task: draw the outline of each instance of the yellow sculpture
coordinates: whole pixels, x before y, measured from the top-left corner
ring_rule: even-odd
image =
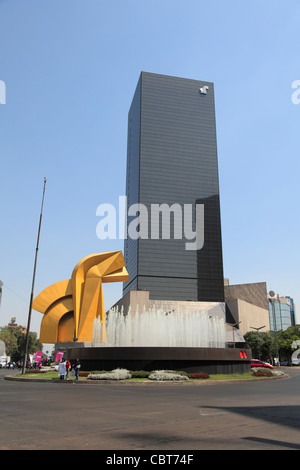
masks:
[[[89,255],[82,259],[74,268],[71,279],[58,282],[43,290],[33,301],[33,309],[44,314],[41,325],[39,342],[44,343],[71,342],[75,341],[82,342],[93,342],[93,323],[95,318],[100,316],[104,327],[102,341],[106,343],[105,315],[102,284],[110,282],[128,281],[129,277],[125,265],[124,259],[121,251],[116,251]]]

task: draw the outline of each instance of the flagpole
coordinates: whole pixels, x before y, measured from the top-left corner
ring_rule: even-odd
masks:
[[[40,233],[42,220],[43,207],[44,203],[45,189],[47,180],[48,179],[44,177],[44,182],[42,200],[38,232],[36,248],[34,265],[32,282],[32,286],[30,300],[28,316],[27,330],[26,334],[25,349],[23,364],[22,370],[22,374],[25,374],[25,370],[26,366],[27,356],[29,337],[30,326],[33,300],[34,290],[35,277],[36,273],[37,258],[39,246]]]

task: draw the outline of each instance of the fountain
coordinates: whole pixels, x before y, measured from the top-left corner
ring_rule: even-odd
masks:
[[[138,310],[134,313],[130,307],[128,313],[124,315],[123,307],[119,312],[118,308],[114,308],[109,311],[106,322],[106,331],[107,343],[100,343],[103,336],[103,326],[100,316],[94,320],[94,335],[93,346],[102,347],[186,347],[225,348],[226,344],[224,318],[221,316],[210,316],[206,310],[194,311],[189,312],[178,308],[171,312],[166,313],[163,309],[154,307],[146,311],[145,306],[140,314]]]
[[[216,303],[201,305],[196,309],[184,302],[185,305],[177,305],[172,310],[153,305],[140,311],[138,307],[134,312],[130,306],[126,313],[123,308],[114,307],[110,309],[103,324],[100,316],[94,320],[93,331],[93,343],[84,347],[75,347],[68,349],[68,356],[71,361],[78,357],[84,370],[111,370],[119,367],[131,370],[155,370],[159,369],[184,370],[188,372],[227,373],[235,372],[240,373],[250,370],[251,351],[226,347],[225,305]]]

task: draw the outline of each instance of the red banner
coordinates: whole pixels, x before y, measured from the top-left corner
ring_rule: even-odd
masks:
[[[34,353],[33,358],[34,362],[37,363],[41,362],[42,358],[42,351],[36,351],[38,352]]]

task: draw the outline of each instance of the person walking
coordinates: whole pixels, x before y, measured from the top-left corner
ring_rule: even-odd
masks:
[[[79,371],[81,367],[81,365],[78,358],[77,358],[75,363],[72,366],[73,370],[74,368],[75,374],[75,380],[78,381],[79,377]]]
[[[66,363],[62,358],[60,364],[59,362],[58,371],[61,381],[62,379],[63,381],[66,374]]]
[[[71,365],[70,361],[66,360],[66,380],[68,380],[69,372]]]

